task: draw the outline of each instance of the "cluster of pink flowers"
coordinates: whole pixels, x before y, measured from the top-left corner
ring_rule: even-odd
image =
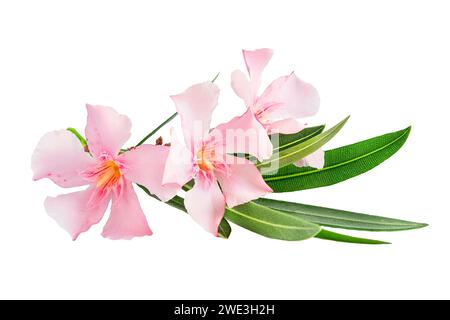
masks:
[[[194,180],[186,193],[184,205],[191,217],[207,231],[216,236],[226,206],[233,207],[261,197],[272,191],[253,162],[235,154],[249,154],[261,161],[272,156],[273,148],[269,134],[279,133],[290,134],[302,130],[305,124],[296,119],[314,115],[319,109],[319,96],[312,86],[302,81],[293,73],[277,78],[260,95],[259,90],[263,71],[272,56],[271,49],[261,49],[253,51],[242,51],[249,76],[238,70],[232,73],[231,84],[235,92],[245,102],[246,112],[228,122],[211,129],[210,125],[212,113],[218,104],[219,88],[211,82],[196,84],[179,94],[171,96],[181,120],[183,140],[179,140],[172,129],[170,146],[145,144],[134,148],[121,149],[130,137],[131,121],[110,107],[87,105],[87,123],[85,131],[87,147],[83,148],[78,139],[71,131],[63,130],[50,132],[43,136],[37,146],[32,157],[32,167],[35,181],[46,177],[63,188],[87,186],[86,190],[46,198],[45,208],[49,215],[75,239],[101,220],[110,201],[112,202],[110,215],[103,229],[102,236],[112,239],[128,239],[152,234],[133,187],[133,183],[144,186],[162,201],[170,201],[189,181]],[[323,167],[323,152],[319,150],[295,164],[299,166]],[[250,131],[253,135],[254,140],[246,139]],[[235,143],[238,138],[244,138],[244,143]]]

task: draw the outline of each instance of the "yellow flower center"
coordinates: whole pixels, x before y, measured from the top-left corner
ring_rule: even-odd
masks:
[[[200,169],[204,171],[209,171],[215,168],[214,167],[214,166],[210,159],[211,159],[211,152],[204,149],[202,149],[197,152],[197,164]]]
[[[113,186],[120,180],[121,176],[121,174],[119,166],[112,160],[107,160],[101,165],[97,168],[96,176],[98,177],[97,183],[97,187],[102,188],[108,188]]]

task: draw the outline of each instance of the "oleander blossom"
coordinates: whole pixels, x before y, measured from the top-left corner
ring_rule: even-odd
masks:
[[[259,171],[252,162],[244,158],[238,158],[231,155],[235,153],[243,153],[254,154],[254,145],[250,143],[228,143],[227,138],[227,130],[232,132],[237,128],[251,127],[251,118],[244,118],[235,119],[210,131],[211,115],[218,102],[219,90],[211,81],[192,86],[182,93],[171,97],[181,118],[181,123],[184,136],[184,144],[179,141],[172,130],[172,137],[170,150],[163,176],[163,183],[177,184],[181,187],[194,178],[194,184],[186,193],[184,203],[189,215],[207,231],[217,236],[220,222],[224,214],[225,205],[231,207],[242,204],[262,196],[272,191],[270,187],[266,185]]]
[[[33,180],[47,178],[63,188],[89,186],[85,190],[46,198],[45,209],[50,216],[75,239],[82,233],[101,220],[110,201],[112,201],[111,212],[102,232],[103,237],[113,239],[130,239],[137,236],[144,236],[152,234],[131,182],[142,184],[162,200],[167,201],[176,194],[179,186],[172,184],[161,185],[162,175],[169,149],[165,146],[143,145],[121,153],[121,148],[130,136],[131,123],[128,117],[119,114],[112,108],[101,106],[87,105],[87,125],[85,130],[89,152],[85,151],[76,136],[67,130],[49,132],[41,138],[32,156]]]
[[[252,51],[243,50],[243,55],[248,73],[248,78],[242,71],[237,70],[232,73],[231,80],[232,87],[235,92],[245,103],[247,110],[244,116],[255,118],[254,125],[255,130],[259,131],[263,130],[270,134],[278,133],[285,134],[293,134],[305,128],[305,124],[296,119],[309,117],[317,113],[320,103],[319,95],[313,86],[299,79],[294,72],[288,75],[282,76],[276,79],[259,95],[259,91],[263,71],[273,55],[273,50],[264,48]],[[324,152],[320,149],[294,164],[298,166],[310,166],[320,168],[324,166]],[[264,145],[270,143],[264,138],[259,145]],[[262,154],[264,158],[271,157],[267,154]],[[270,147],[266,146],[264,150],[269,150]]]

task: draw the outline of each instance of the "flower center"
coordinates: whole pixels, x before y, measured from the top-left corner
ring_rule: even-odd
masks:
[[[214,169],[214,165],[211,159],[213,157],[213,153],[210,151],[206,150],[202,148],[202,149],[197,152],[197,164],[200,170],[205,171],[209,171]]]
[[[229,175],[229,167],[226,162],[226,155],[222,155],[222,151],[217,144],[205,143],[196,153],[196,165],[194,170],[195,174],[194,175],[195,177],[200,176],[204,178],[210,182],[214,181],[216,174]]]
[[[116,162],[112,160],[106,160],[100,165],[96,169],[94,173],[97,179],[96,186],[99,188],[109,188],[114,186],[120,181],[121,175],[120,169]]]

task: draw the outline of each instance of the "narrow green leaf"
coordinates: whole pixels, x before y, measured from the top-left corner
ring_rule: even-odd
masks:
[[[87,145],[87,142],[83,136],[74,128],[70,127],[71,128],[67,128],[67,130],[74,134],[78,139],[83,147],[84,149]]]
[[[280,151],[276,153],[269,159],[257,164],[257,166],[262,172],[266,174],[277,170],[301,159],[317,150],[329,141],[340,131],[347,121],[349,117],[347,117],[339,123],[330,129],[317,135],[312,138],[307,140],[302,143],[289,147]]]
[[[373,231],[397,231],[415,229],[421,228],[427,226],[427,224],[408,221],[378,216],[359,213],[316,206],[297,203],[264,198],[262,198],[254,201],[257,203],[277,210],[284,211],[297,215],[303,219],[319,225],[337,228],[356,230]]]
[[[275,175],[265,175],[264,178],[268,185],[276,192],[289,192],[332,185],[356,176],[368,171],[379,165],[398,151],[403,145],[407,139],[412,127],[407,128],[396,132],[386,134],[379,136],[353,144],[330,150],[325,152],[325,166],[322,170],[308,167],[304,168],[299,168],[293,165],[290,165],[280,169]]]
[[[227,208],[225,214],[229,220],[249,230],[270,238],[295,241],[296,240],[304,240],[313,237],[326,240],[330,240],[349,243],[372,244],[381,244],[388,243],[383,241],[360,238],[337,233],[322,229],[317,225],[300,219],[296,213],[286,212],[271,209],[253,202],[248,203],[234,208]],[[219,226],[219,237],[228,238],[231,232],[231,227],[225,218]],[[184,201],[182,197],[176,196],[166,203],[185,212]],[[141,188],[149,195],[155,198],[157,198],[147,190],[144,186],[138,185]]]
[[[279,152],[279,151],[298,144],[310,139],[316,136],[321,133],[325,128],[324,124],[319,126],[306,128],[296,133],[290,134],[282,134],[280,133],[269,135],[269,139],[273,142],[271,143],[277,142],[275,147],[274,143],[273,153]],[[235,157],[246,158],[254,162],[254,163],[258,163],[257,159],[254,157],[244,153],[235,153],[234,155]]]
[[[220,73],[219,71],[211,81],[213,83],[216,81],[220,74]]]
[[[322,229],[315,237],[320,239],[341,242],[360,244],[368,244],[372,245],[385,244],[391,244],[388,242],[381,241],[379,240],[375,240],[351,236],[334,232],[328,230]]]
[[[275,153],[287,148],[298,144],[308,140],[321,133],[322,133],[325,127],[324,125],[319,125],[321,126],[309,127],[304,129],[297,133],[291,134],[274,134],[269,136],[271,141],[278,141],[278,147],[274,147],[273,153]]]
[[[253,202],[250,202],[245,204],[231,208],[226,208],[225,216],[228,220],[249,230],[269,238],[292,241],[303,240],[313,237],[320,231],[320,227],[317,225],[306,221],[297,216],[263,206]]]
[[[135,147],[141,146],[143,144],[151,137],[155,134],[163,127],[177,116],[177,112],[175,112],[159,125],[148,134],[139,142],[137,143]]]
[[[277,141],[276,146],[274,145],[273,153],[276,153],[288,147],[291,147],[312,138],[317,135],[323,132],[325,125],[319,125],[321,126],[309,127],[304,129],[297,133],[291,134],[275,134],[268,136],[273,143]],[[258,161],[257,158],[253,156],[243,153],[235,153],[234,156],[248,159],[257,165]]]
[[[228,222],[225,218],[223,218],[219,226],[218,231],[219,237],[226,239],[228,239],[230,235],[232,230],[231,227]],[[184,200],[182,197],[176,196],[175,197],[168,201],[166,203],[173,207],[182,211],[187,212],[186,208],[184,206]],[[156,196],[151,193],[150,192],[147,188],[143,186],[138,184],[139,187],[148,195],[158,200],[160,199],[156,197]]]

